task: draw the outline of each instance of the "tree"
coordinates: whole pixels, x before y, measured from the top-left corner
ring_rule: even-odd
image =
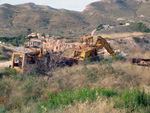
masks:
[[[98,31],[102,29],[104,29],[103,24],[101,24],[95,29]]]

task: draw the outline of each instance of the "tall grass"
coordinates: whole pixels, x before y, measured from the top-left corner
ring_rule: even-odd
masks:
[[[114,107],[121,108],[129,108],[133,111],[137,111],[140,109],[138,108],[148,109],[148,108],[150,104],[150,97],[149,95],[145,93],[144,88],[143,91],[138,90],[140,89],[134,90],[136,89],[129,90],[131,89],[126,89],[124,93],[122,93],[116,90],[111,89],[107,89],[99,87],[99,88],[92,89],[90,88],[74,89],[69,90],[60,92],[56,94],[52,93],[52,94],[48,92],[48,96],[49,96],[46,102],[42,102],[39,106],[39,110],[41,111],[45,110],[45,107],[48,110],[52,110],[57,108],[64,107],[69,105],[73,105],[77,102],[78,102],[82,103],[87,101],[92,102],[98,99],[98,97],[103,96],[103,97],[112,98],[114,99]]]

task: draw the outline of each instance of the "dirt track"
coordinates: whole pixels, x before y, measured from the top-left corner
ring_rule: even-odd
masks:
[[[5,61],[7,62],[2,62],[0,63],[0,67],[9,67],[10,64],[11,66],[11,61]]]

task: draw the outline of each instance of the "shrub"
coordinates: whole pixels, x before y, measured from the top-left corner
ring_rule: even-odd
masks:
[[[141,22],[134,22],[129,25],[129,29],[133,31],[144,32],[150,32],[150,30],[146,25]]]
[[[133,37],[133,38],[136,43],[140,43],[141,41],[142,40],[138,37]]]
[[[7,43],[9,43],[15,46],[19,46],[20,44],[23,45],[25,41],[25,36],[20,35],[17,37],[0,37],[0,41]]]
[[[9,58],[5,57],[0,56],[0,60],[9,60],[7,59]]]
[[[144,43],[149,44],[149,40],[144,39]]]
[[[103,24],[101,24],[95,29],[98,31],[102,29],[104,29]]]

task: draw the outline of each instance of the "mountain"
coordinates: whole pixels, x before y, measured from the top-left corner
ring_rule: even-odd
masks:
[[[107,20],[109,20],[117,22],[117,19],[122,18],[126,20],[136,20],[138,21],[145,20],[149,22],[150,16],[149,10],[150,6],[150,0],[103,0],[101,1],[95,2],[88,5],[87,6],[85,10],[84,11],[84,15],[85,13],[88,17],[90,22],[93,22],[94,25],[96,25],[98,20],[100,20],[99,18],[103,19],[104,24],[111,23]],[[138,18],[142,16],[143,18]]]
[[[53,10],[57,11],[58,9],[53,8],[49,6],[41,5],[37,5],[33,3],[24,3],[26,4],[15,5],[21,8],[29,9],[33,9],[44,10]]]
[[[82,12],[71,11],[63,9],[56,9],[49,6],[37,5],[33,3],[29,3],[18,5],[14,5],[6,4],[0,5],[0,36],[16,36],[21,34],[26,36],[29,28],[33,32],[37,32],[49,34],[53,35],[70,36],[80,36],[86,34],[90,34],[92,30],[101,24],[118,25],[119,23],[123,23],[135,21],[141,21],[146,24],[149,25],[150,21],[150,15],[149,11],[150,5],[150,0],[104,0],[96,2],[87,5],[86,9]]]

